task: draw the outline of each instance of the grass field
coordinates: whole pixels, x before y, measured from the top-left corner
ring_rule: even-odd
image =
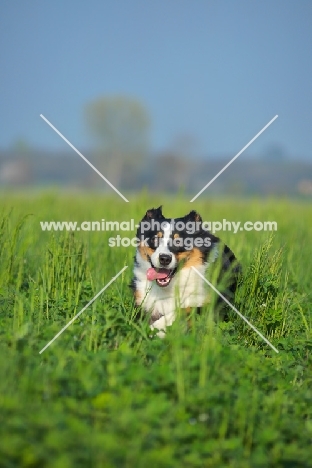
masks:
[[[203,196],[191,204],[185,196],[149,196],[147,192],[128,197],[131,203],[126,204],[114,194],[110,196],[82,193],[58,193],[52,192],[1,194],[0,243],[0,319],[1,349],[0,372],[0,466],[5,468],[26,467],[156,468],[161,467],[312,467],[312,330],[311,263],[312,206],[305,201],[208,199]],[[279,350],[278,355],[233,312],[229,322],[216,324],[212,320],[209,306],[199,318],[194,316],[192,329],[188,331],[181,313],[164,340],[151,338],[147,322],[137,322],[129,285],[135,248],[109,248],[107,239],[117,233],[101,232],[41,232],[39,221],[129,220],[133,218],[138,222],[147,209],[162,204],[166,216],[182,216],[192,209],[198,210],[206,220],[258,221],[275,220],[279,226],[273,237],[268,232],[242,231],[236,234],[226,232],[218,234],[232,249],[243,265],[244,277],[236,298],[236,306]],[[39,351],[127,264],[127,269],[70,327],[40,355]]]

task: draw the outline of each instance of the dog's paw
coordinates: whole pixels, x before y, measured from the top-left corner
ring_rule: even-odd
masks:
[[[152,335],[149,335],[149,336],[151,339],[155,337],[156,335],[159,338],[164,339],[166,335],[166,332],[163,330],[161,330],[156,333]],[[155,330],[154,328],[153,330]]]
[[[159,330],[156,335],[160,338],[165,338],[166,334],[165,330],[167,326],[171,326],[175,319],[175,314],[171,314],[167,316],[162,316],[157,320],[156,320],[152,323],[151,328],[152,330],[156,329]]]

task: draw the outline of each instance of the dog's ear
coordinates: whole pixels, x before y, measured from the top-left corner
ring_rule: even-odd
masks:
[[[202,219],[199,213],[198,213],[194,210],[193,209],[190,213],[185,216],[185,221],[188,222],[188,221],[195,222],[202,222]]]
[[[162,206],[159,207],[155,209],[154,208],[147,210],[146,214],[145,215],[144,219],[150,219],[163,218],[162,211]]]

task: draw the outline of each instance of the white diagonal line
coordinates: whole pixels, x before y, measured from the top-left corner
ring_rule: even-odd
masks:
[[[57,134],[75,151],[92,169],[110,186],[124,201],[129,202],[129,200],[122,194],[118,190],[94,165],[93,167],[93,164],[89,162],[87,158],[80,153],[74,145],[66,139],[62,133],[58,130],[56,128],[48,119],[44,117],[41,113],[40,116]]]
[[[129,267],[125,266],[122,270],[120,270],[118,274],[110,280],[108,284],[99,292],[93,298],[82,310],[71,319],[63,329],[59,332],[55,336],[39,353],[40,354],[44,352],[64,331],[85,311],[108,287]]]
[[[279,352],[270,342],[257,328],[248,321],[246,317],[242,314],[228,301],[226,297],[225,297],[207,280],[193,265],[192,268],[210,287],[228,304],[245,322],[263,339],[276,353],[280,353]]]
[[[254,138],[250,140],[248,144],[238,153],[218,172],[216,176],[212,179],[204,186],[202,190],[199,191],[195,197],[190,200],[190,202],[192,202],[196,200],[201,193],[205,190],[234,162],[251,144],[278,118],[277,114],[270,122],[263,127],[261,131],[257,133],[257,134]]]

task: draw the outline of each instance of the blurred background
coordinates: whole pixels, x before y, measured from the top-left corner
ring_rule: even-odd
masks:
[[[39,117],[41,113],[121,191],[134,192],[146,187],[151,191],[186,192],[194,195],[278,113],[278,118],[207,190],[204,194],[275,195],[312,198],[312,34],[311,30],[312,4],[309,0],[237,1],[178,0],[147,2],[142,0],[92,1],[14,2],[3,0],[0,7],[1,74],[0,103],[0,189],[50,187],[112,191],[99,176]]]

